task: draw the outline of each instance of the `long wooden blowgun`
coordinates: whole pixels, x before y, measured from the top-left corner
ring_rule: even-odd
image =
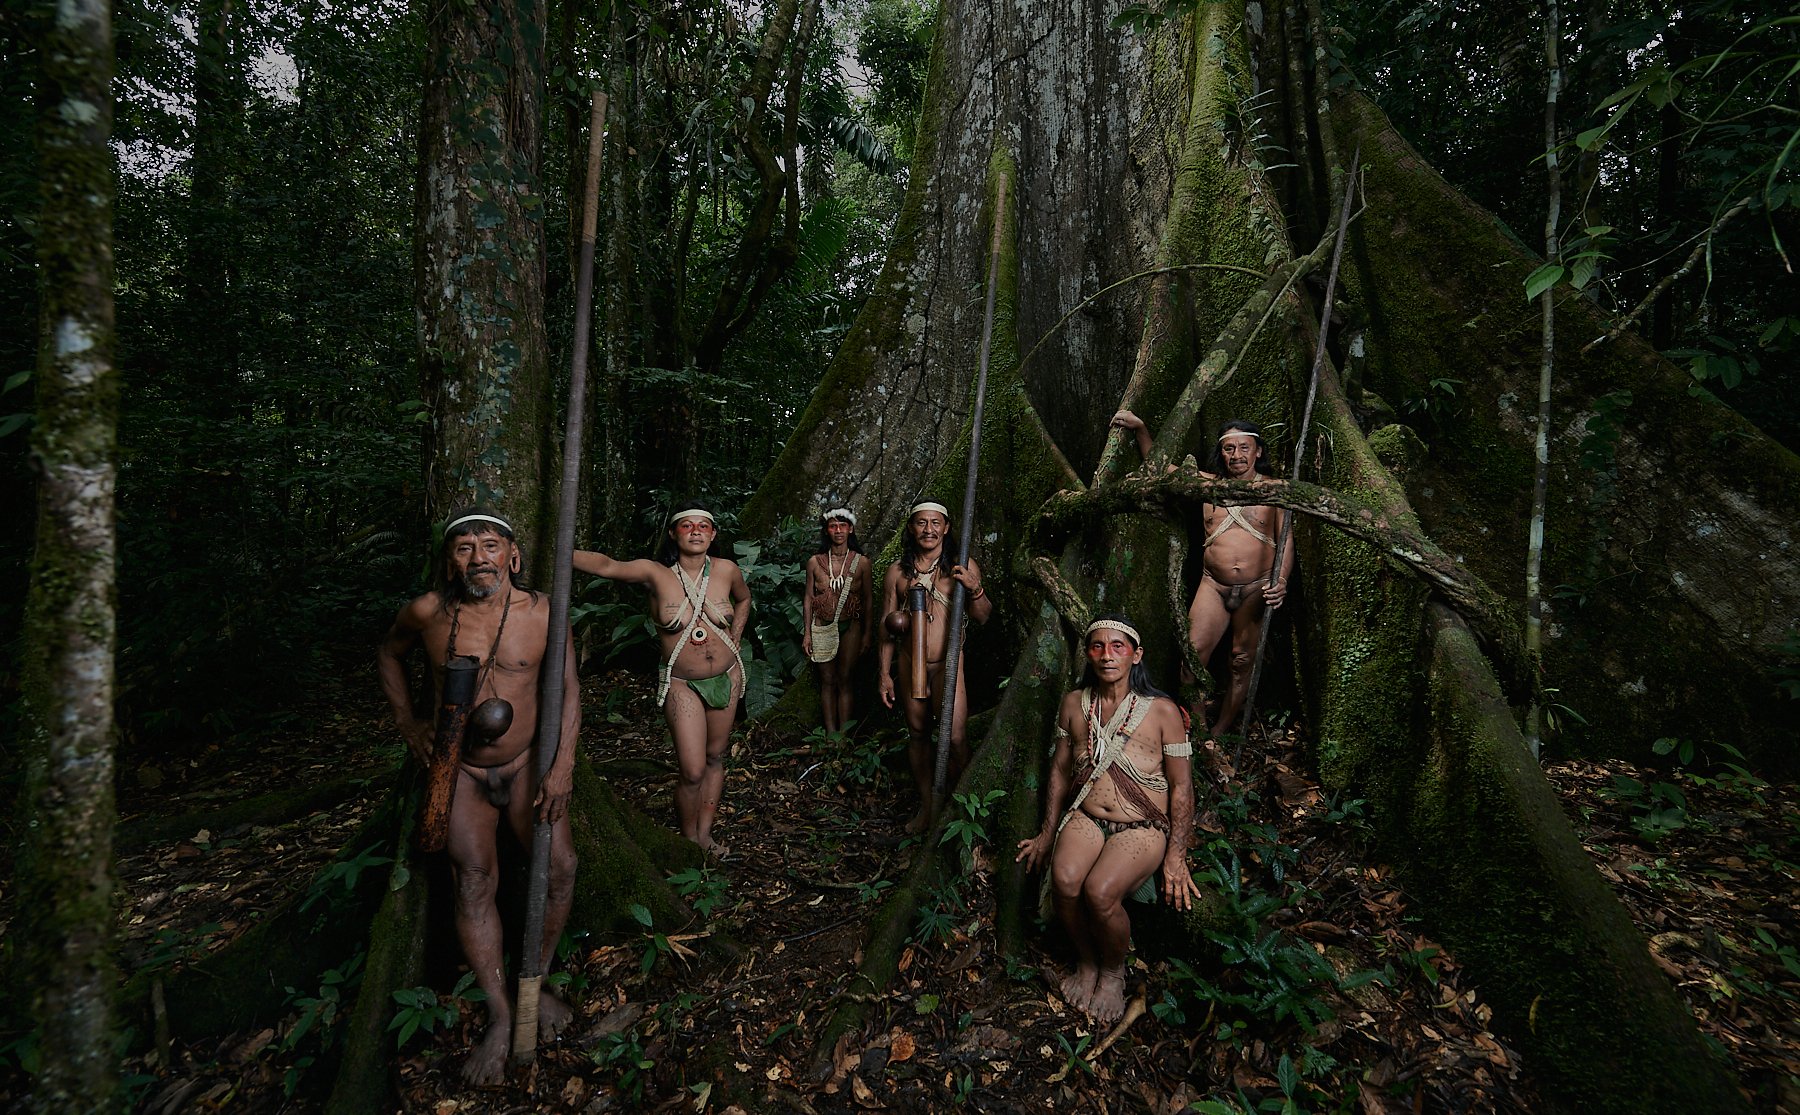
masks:
[[[1323,300],[1323,306],[1302,420],[1295,448],[1291,479],[1296,482],[1300,479],[1321,370],[1327,357],[1327,348],[1335,289],[1360,162],[1359,143],[1353,154],[1340,205],[1334,245]],[[1243,744],[1248,734],[1261,675],[1272,617],[1266,615],[1259,634],[1246,695],[1237,726],[1239,742],[1234,752],[1233,767],[1237,767]],[[1290,510],[1283,513],[1274,556],[1266,587],[1273,587],[1281,578],[1284,555],[1291,541],[1295,513]]]
[[[590,138],[572,343],[570,384],[563,451],[563,469],[553,567],[547,640],[542,667],[535,764],[538,786],[543,786],[560,748],[565,693],[574,535],[582,449],[600,171],[607,96],[595,91],[591,103]],[[551,850],[552,825],[539,820],[534,829],[526,921],[520,953],[519,978],[511,1056],[516,1065],[535,1061],[538,1009],[544,965],[543,942]]]
[[[1001,247],[1006,211],[1008,179],[1003,175],[996,181],[983,327],[974,404],[971,417],[970,447],[959,535],[958,566],[967,567],[974,526],[974,508],[980,458],[985,396],[991,352]],[[945,671],[934,779],[934,809],[944,793],[954,726],[954,707],[963,645],[966,590],[960,580],[953,583],[948,623]]]

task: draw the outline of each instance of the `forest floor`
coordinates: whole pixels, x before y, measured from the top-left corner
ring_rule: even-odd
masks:
[[[1010,961],[995,950],[991,877],[1003,852],[969,841],[964,878],[922,910],[893,990],[873,1003],[866,1023],[818,1060],[814,1037],[856,969],[869,920],[919,848],[900,829],[911,805],[890,734],[782,739],[754,726],[735,741],[718,833],[733,849],[726,863],[672,878],[699,916],[694,925],[648,926],[638,939],[570,942],[567,989],[579,1012],[564,1040],[542,1050],[530,1078],[492,1089],[466,1090],[456,1073],[482,1015],[477,1004],[443,995],[449,1025],[414,1037],[395,1057],[398,1110],[436,1114],[564,1110],[1020,1111],[1072,1105],[1095,1111],[1533,1111],[1540,1107],[1527,1064],[1489,1028],[1489,1012],[1451,954],[1420,934],[1402,890],[1374,858],[1360,802],[1326,800],[1305,773],[1299,730],[1284,727],[1248,747],[1241,774],[1209,752],[1195,873],[1234,883],[1232,901],[1266,929],[1224,942],[1230,965],[1189,965],[1154,953],[1167,913],[1133,905],[1141,952],[1132,960],[1132,1012],[1116,1032],[1093,1028],[1054,991],[1066,957],[1055,935],[1032,935],[1025,956]],[[1600,867],[1631,906],[1662,963],[1764,1111],[1800,1111],[1794,860],[1800,859],[1800,816],[1794,793],[1742,780],[1683,786],[1681,820],[1653,812],[1668,796],[1649,775],[1620,765],[1567,762],[1550,770]],[[170,966],[217,947],[327,863],[375,803],[398,753],[383,713],[373,706],[310,723],[310,738],[212,754],[159,785],[127,793],[124,833],[154,833],[158,819],[246,793],[342,783],[345,800],[267,826],[248,821],[120,847],[126,964]],[[137,1111],[318,1111],[306,1069],[334,1032],[335,972],[318,987],[294,990],[291,1013],[276,1024],[128,1062]],[[650,696],[639,680],[618,672],[588,679],[583,747],[598,769],[653,817],[672,816],[674,773]],[[731,941],[732,960],[704,950],[707,936]],[[295,753],[334,757],[296,764]]]

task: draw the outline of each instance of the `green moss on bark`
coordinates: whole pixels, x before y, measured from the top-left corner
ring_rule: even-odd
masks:
[[[1648,745],[1661,735],[1730,742],[1773,771],[1798,769],[1800,757],[1782,724],[1792,717],[1766,672],[1770,651],[1800,611],[1800,552],[1792,533],[1800,514],[1800,460],[1704,392],[1695,395],[1687,375],[1630,335],[1580,351],[1606,328],[1596,307],[1573,293],[1560,298],[1544,574],[1549,598],[1544,659],[1547,684],[1590,721],[1577,737],[1556,741],[1564,749],[1648,758]],[[1333,115],[1345,145],[1361,141],[1369,204],[1352,231],[1343,280],[1354,317],[1366,320],[1367,384],[1416,416],[1431,450],[1406,479],[1421,518],[1439,543],[1497,588],[1522,584],[1531,493],[1540,323],[1538,308],[1523,297],[1523,279],[1539,262],[1486,213],[1446,185],[1363,98],[1345,97]],[[1600,418],[1595,401],[1614,391],[1629,391],[1615,455],[1598,469],[1583,461],[1582,440]],[[1455,380],[1454,396],[1433,385],[1433,380]]]
[[[1424,632],[1422,655],[1430,664],[1424,747],[1410,786],[1400,796],[1390,841],[1410,846],[1405,882],[1429,907],[1431,925],[1451,942],[1459,959],[1482,977],[1482,996],[1494,1006],[1496,1026],[1515,1036],[1564,1109],[1597,1112],[1691,1111],[1730,1112],[1748,1110],[1730,1075],[1703,1045],[1686,1008],[1651,958],[1642,935],[1596,871],[1528,752],[1471,635],[1453,615],[1435,607]]]

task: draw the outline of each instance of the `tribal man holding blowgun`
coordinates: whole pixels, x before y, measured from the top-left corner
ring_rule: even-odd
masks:
[[[1207,503],[1203,505],[1204,538],[1204,571],[1190,607],[1188,639],[1205,665],[1228,629],[1231,635],[1229,687],[1208,734],[1212,739],[1231,729],[1245,702],[1257,646],[1267,611],[1280,607],[1295,563],[1291,535],[1282,557],[1280,573],[1272,585],[1269,580],[1284,511],[1265,505],[1236,506]],[[1270,472],[1259,427],[1249,421],[1235,419],[1224,422],[1203,476],[1239,480],[1257,479]],[[1141,453],[1148,460],[1153,439],[1143,420],[1128,410],[1118,411],[1111,425],[1133,431]],[[1196,718],[1204,718],[1204,708],[1195,709]]]
[[[920,810],[905,828],[910,834],[924,831],[934,813],[933,788],[935,765],[930,739],[930,725],[940,716],[945,688],[945,667],[952,586],[960,582],[966,591],[967,615],[985,625],[994,607],[983,586],[979,565],[971,559],[968,566],[943,567],[946,556],[957,549],[949,530],[948,509],[941,503],[926,501],[913,506],[903,536],[903,555],[885,574],[882,605],[888,637],[881,641],[878,654],[880,698],[889,709],[900,699],[909,731],[908,753],[911,770],[921,798]],[[956,679],[947,785],[954,786],[969,756],[965,736],[967,710],[964,664]],[[915,697],[909,680],[915,672],[913,645],[916,639],[923,642],[929,697]],[[912,615],[907,597],[915,585],[925,589],[924,612]],[[900,676],[907,692],[898,695],[894,673],[896,643],[900,644]],[[920,620],[926,623],[922,640],[911,626]]]
[[[496,907],[498,826],[504,820],[523,849],[531,849],[534,822],[552,824],[551,860],[544,923],[544,954],[552,957],[570,910],[577,860],[567,814],[581,714],[572,641],[567,653],[561,745],[543,784],[537,786],[533,747],[550,608],[548,597],[526,588],[521,575],[521,554],[509,525],[490,509],[474,508],[453,516],[444,533],[443,586],[403,606],[377,653],[380,682],[411,753],[429,770],[433,764],[434,725],[412,714],[404,661],[414,646],[422,642],[433,671],[435,693],[441,696],[446,663],[458,655],[474,655],[480,662],[470,726],[455,770],[446,844],[455,883],[454,920],[462,950],[486,999],[489,1022],[462,1070],[465,1081],[477,1085],[500,1083],[511,1044],[513,1003],[503,969],[502,924]],[[570,1007],[545,988],[538,1007],[539,1038],[552,1042],[571,1019]]]
[[[1065,696],[1058,714],[1042,831],[1020,843],[1016,858],[1032,871],[1049,859],[1054,910],[1077,950],[1078,966],[1060,985],[1064,999],[1103,1025],[1117,1020],[1124,1010],[1125,963],[1130,942],[1130,919],[1122,904],[1127,896],[1154,901],[1153,875],[1161,868],[1164,898],[1179,909],[1188,909],[1199,892],[1185,863],[1195,815],[1186,716],[1176,703],[1150,685],[1139,634],[1124,616],[1113,612],[1092,622],[1084,638],[1087,663],[1081,687]]]
[[[573,555],[574,570],[643,587],[649,594],[665,661],[660,668],[658,695],[675,745],[680,774],[675,799],[680,832],[712,857],[723,858],[728,849],[711,835],[723,794],[723,766],[745,681],[739,647],[750,616],[751,594],[738,564],[712,554],[718,534],[713,514],[703,507],[692,506],[671,516],[660,558],[619,561],[599,552],[576,550]]]

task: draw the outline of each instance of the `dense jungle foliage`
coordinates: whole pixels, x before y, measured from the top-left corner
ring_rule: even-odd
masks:
[[[267,728],[297,707],[277,697],[357,672],[394,602],[417,587],[423,570],[422,397],[415,338],[413,213],[423,31],[419,10],[402,4],[173,4],[128,0],[118,7],[118,357],[125,374],[120,568],[122,765]],[[619,547],[642,551],[664,502],[688,492],[734,508],[762,475],[873,281],[905,184],[933,14],[915,0],[850,0],[825,5],[804,59],[797,118],[802,218],[790,243],[777,236],[754,250],[785,254],[751,313],[720,341],[702,334],[760,188],[726,133],[760,30],[757,11],[728,3],[603,5],[575,0],[550,8],[541,206],[553,368],[567,366],[571,178],[589,89],[624,79],[639,109],[612,151],[635,179],[633,201],[606,214],[633,270],[616,288],[633,292],[599,399],[636,449],[625,473],[599,476],[593,500],[623,484],[638,518],[595,527]],[[1796,28],[1757,5],[1722,0],[1676,11],[1594,0],[1565,12],[1563,122],[1575,159],[1565,238],[1572,280],[1621,319],[1702,244],[1702,256],[1634,325],[1693,372],[1696,390],[1712,390],[1790,445],[1800,434],[1794,391],[1795,317],[1792,76]],[[1541,241],[1541,14],[1533,5],[1437,3],[1328,5],[1338,79],[1368,88],[1429,161],[1532,245]],[[0,313],[15,326],[0,336],[0,497],[14,524],[30,522],[32,493],[23,455],[32,410],[34,177],[29,113],[0,120]],[[0,87],[11,105],[29,104],[36,70],[25,10],[6,9]],[[1465,405],[1449,379],[1431,397],[1390,401],[1412,414]],[[23,569],[31,531],[15,527],[0,544],[0,559]],[[0,597],[0,626],[11,653],[24,593]]]

